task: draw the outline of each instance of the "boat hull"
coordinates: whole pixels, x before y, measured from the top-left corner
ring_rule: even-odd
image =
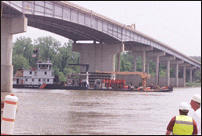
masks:
[[[38,89],[59,89],[74,90],[98,90],[102,91],[100,90],[107,91],[124,91],[139,92],[172,92],[173,90],[173,88],[163,89],[157,90],[153,89],[147,90],[140,89],[142,90],[134,89],[99,89],[89,88],[82,86],[65,86],[57,84],[48,84],[38,85],[34,85],[18,84],[17,85],[15,84],[14,83],[13,88],[23,88]]]
[[[18,84],[13,84],[13,88],[26,88],[35,89],[39,89],[41,85],[32,85]]]
[[[110,91],[124,91],[137,92],[171,92],[174,90],[172,89],[167,89],[153,90],[145,90],[131,89],[87,89],[90,90],[97,90]]]
[[[33,85],[19,84],[13,84],[13,88],[23,88],[38,89],[59,89],[74,90],[85,90],[89,89],[86,87],[72,86],[64,86],[56,84],[49,84],[37,85]]]

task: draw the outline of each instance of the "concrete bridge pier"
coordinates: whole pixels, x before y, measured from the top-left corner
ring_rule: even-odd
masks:
[[[133,64],[133,72],[136,72],[137,64],[137,60],[136,62],[137,56],[138,55],[134,52],[128,52],[129,55],[133,56],[134,63]]]
[[[79,52],[81,56],[81,63],[88,63],[89,65],[89,72],[96,72],[96,70],[99,71],[115,71],[115,54],[121,55],[119,53],[123,52],[124,50],[124,44],[100,44],[92,43],[94,44],[82,43],[73,43],[72,50],[73,51]],[[120,69],[120,60],[118,56],[118,59],[117,69]],[[81,70],[80,70],[80,72],[85,72]]]
[[[116,69],[119,73],[120,69],[120,53],[117,53],[117,69]]]
[[[161,61],[166,61],[166,80],[167,86],[170,86],[170,62],[171,60],[175,60],[175,57],[171,56],[163,56],[165,57],[161,57]]]
[[[132,52],[129,52],[129,55],[133,55],[134,59],[134,62],[133,67],[135,72],[136,70],[136,55],[139,56],[141,56],[142,60],[142,72],[145,72],[145,63],[147,51],[149,51],[153,50],[153,47],[149,46],[136,46],[138,45],[132,47]]]
[[[19,33],[26,32],[27,30],[27,18],[23,17],[19,18],[2,18],[1,23],[1,102],[3,102],[5,98],[5,96],[11,93],[12,91],[13,84],[12,81],[13,75],[12,56],[12,42],[13,34],[17,34]]]
[[[158,83],[159,73],[159,57],[162,56],[163,56],[167,53],[163,52],[147,52],[147,57],[149,58],[153,57],[156,58],[156,71],[155,76],[156,74],[155,80],[155,84],[156,86],[160,84]]]
[[[193,73],[193,69],[197,69],[196,68],[195,66],[190,66],[186,68],[190,70],[189,81],[190,82],[194,81],[193,80],[192,73]]]
[[[179,66],[183,67],[183,77],[184,83],[183,81],[184,85],[183,85],[185,88],[186,84],[186,67],[190,66],[191,64],[184,63],[179,65]]]
[[[174,69],[175,76],[175,80],[176,84],[175,85],[171,85],[174,86],[178,87],[179,85],[179,76],[178,78],[179,72],[179,64],[181,64],[185,62],[181,60],[174,60],[170,62],[172,63],[170,64],[174,64],[176,66],[172,69]]]
[[[147,58],[146,61],[147,62],[146,67],[147,72],[145,73],[149,74],[149,60],[151,59]]]
[[[133,58],[134,58],[133,71],[136,72],[137,70],[137,63],[136,59],[137,57],[134,53]]]

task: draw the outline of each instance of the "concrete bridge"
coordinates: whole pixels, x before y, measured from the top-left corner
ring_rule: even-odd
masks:
[[[140,55],[142,58],[142,71],[149,73],[149,64],[148,62],[151,58],[156,64],[156,75],[152,82],[157,83],[159,67],[159,63],[166,64],[167,72],[164,85],[171,85],[170,76],[170,69],[172,66],[175,70],[176,75],[175,79],[176,84],[173,86],[184,86],[186,82],[186,70],[190,70],[190,80],[192,80],[192,71],[201,70],[201,63],[198,62],[163,43],[136,30],[135,29],[135,25],[127,26],[89,10],[66,1],[0,1],[3,3],[3,7],[1,25],[1,92],[10,92],[12,89],[13,66],[12,65],[12,35],[14,34],[21,33],[26,31],[27,25],[54,33],[55,33],[73,40],[73,51],[79,52],[81,57],[81,63],[90,63],[89,72],[95,72],[96,70],[103,71],[120,71],[120,52],[127,51],[134,56],[134,62],[133,70],[136,71],[136,57]],[[179,85],[179,79],[178,77],[179,69],[183,69],[183,83]],[[95,41],[92,44],[78,43],[78,41],[82,41],[85,40]],[[117,55],[117,68],[115,68],[115,55]]]

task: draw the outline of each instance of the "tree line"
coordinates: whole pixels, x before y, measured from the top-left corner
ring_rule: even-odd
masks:
[[[68,65],[69,63],[74,64],[79,62],[79,57],[80,57],[79,53],[75,52],[72,52],[72,45],[73,41],[70,40],[62,45],[61,46],[61,42],[57,40],[50,36],[48,37],[40,37],[36,39],[32,42],[31,38],[21,37],[17,38],[15,42],[13,44],[13,54],[12,58],[13,68],[13,73],[17,73],[15,72],[20,68],[25,67],[23,68],[28,69],[31,67],[36,67],[37,59],[42,62],[46,62],[49,58],[53,64],[52,68],[54,71],[53,75],[59,75],[59,80],[62,81],[66,81],[67,79],[67,75],[71,73],[79,73],[80,70],[79,67],[72,66]],[[129,55],[126,51],[120,55],[120,71],[133,71],[133,56]],[[156,64],[151,61],[150,59],[149,64],[149,71],[151,76],[155,76],[155,70]],[[159,70],[159,76],[162,77],[166,77],[166,66],[162,65],[160,65]],[[142,69],[142,61],[140,55],[136,60],[137,65],[136,66],[136,71],[141,71]],[[193,81],[201,82],[201,72],[199,71],[195,73]],[[201,57],[196,56],[192,56],[192,58],[200,62],[201,62]],[[171,67],[170,72],[170,77],[175,77],[174,71]],[[38,49],[38,58],[34,56],[36,55],[33,51],[35,50]],[[183,72],[179,70],[179,77],[183,77]]]

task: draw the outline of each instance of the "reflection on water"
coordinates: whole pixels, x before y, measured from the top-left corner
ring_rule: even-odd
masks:
[[[201,94],[201,88],[187,88],[181,89],[177,88],[172,92],[131,92],[109,91],[98,91],[76,90],[49,90],[27,89],[13,89],[13,93],[19,98],[18,107],[18,112],[16,118],[14,129],[14,134],[20,134],[24,135],[29,134],[38,135],[36,134],[49,135],[56,135],[86,134],[111,135],[132,134],[139,135],[150,134],[148,135],[156,134],[160,135],[165,134],[167,125],[172,117],[179,114],[178,109],[179,104],[183,101],[189,102],[190,98],[193,94],[197,93]],[[190,115],[193,115],[193,110],[190,110]]]

